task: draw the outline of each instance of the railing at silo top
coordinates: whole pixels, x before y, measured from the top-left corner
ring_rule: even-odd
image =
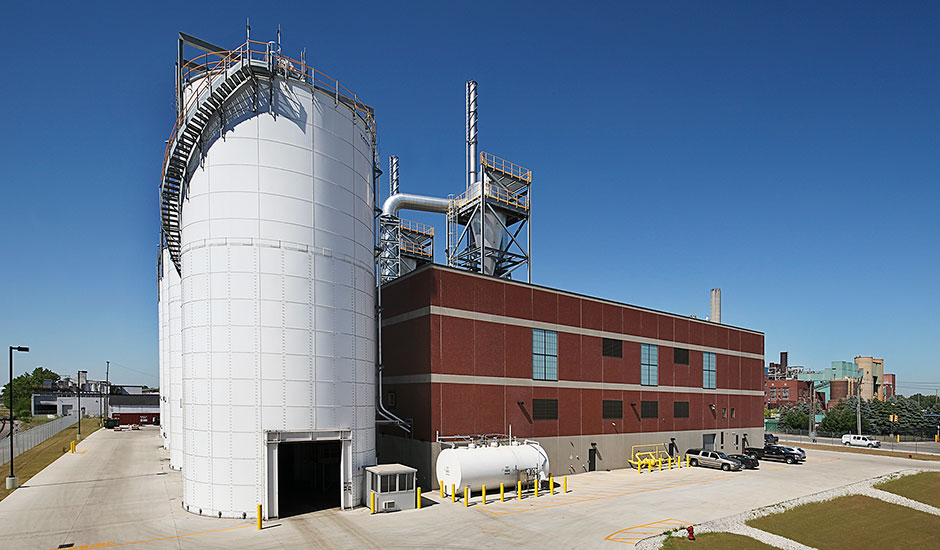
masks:
[[[200,99],[205,91],[209,90],[219,76],[226,76],[228,70],[238,66],[245,61],[266,63],[273,72],[281,71],[286,76],[301,79],[314,85],[332,91],[337,102],[342,101],[348,105],[364,120],[371,131],[375,134],[375,122],[372,110],[358,99],[358,96],[334,78],[301,62],[271,50],[268,44],[263,42],[249,40],[232,50],[207,53],[190,60],[181,68],[182,78],[181,85],[195,78],[201,79],[194,89],[190,90],[189,98],[180,110],[169,137],[162,167],[161,181],[166,173],[167,165],[181,130],[192,113],[199,107]]]

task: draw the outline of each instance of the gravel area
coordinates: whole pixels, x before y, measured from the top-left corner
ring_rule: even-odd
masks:
[[[915,509],[940,516],[940,509],[891,493],[874,488],[873,485],[900,477],[927,471],[920,469],[908,469],[837,488],[812,494],[739,514],[695,525],[695,533],[726,532],[748,536],[775,547],[786,550],[813,550],[812,548],[792,540],[748,526],[746,522],[759,517],[779,513],[804,504],[831,500],[843,496],[859,494]],[[666,539],[667,535],[659,535],[639,541],[635,547],[639,550],[659,550]],[[687,529],[681,529],[674,532],[676,536],[687,537]]]

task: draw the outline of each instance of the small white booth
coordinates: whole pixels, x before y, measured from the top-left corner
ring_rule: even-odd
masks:
[[[375,492],[375,512],[386,512],[400,510],[407,510],[416,508],[416,500],[415,479],[416,469],[400,464],[386,464],[366,467],[364,496],[366,500],[363,504],[370,506],[371,495]]]

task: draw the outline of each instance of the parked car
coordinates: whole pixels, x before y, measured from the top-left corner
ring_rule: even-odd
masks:
[[[758,459],[752,457],[747,455],[741,454],[732,454],[728,457],[741,462],[743,468],[748,469],[755,469],[759,467],[759,463]]]
[[[791,464],[802,462],[806,459],[805,451],[795,449],[790,447],[778,445],[766,445],[762,448],[749,447],[745,449],[745,454],[756,459],[760,459],[779,460]]]
[[[871,448],[880,447],[880,441],[870,438],[869,436],[863,435],[846,434],[842,436],[842,441],[843,445],[859,446]]]
[[[764,433],[764,444],[777,444],[779,441],[779,437],[773,434],[768,433]]]
[[[743,468],[742,463],[729,457],[724,453],[712,450],[695,448],[686,450],[689,466],[699,466],[719,468],[725,471],[738,471]]]

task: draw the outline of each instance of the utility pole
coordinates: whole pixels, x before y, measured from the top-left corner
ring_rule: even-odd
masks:
[[[858,435],[861,435],[861,411],[860,407],[861,399],[861,381],[860,379],[857,385],[857,431]]]
[[[105,405],[104,414],[110,414],[109,405],[110,388],[109,379],[109,373],[110,361],[106,361],[106,398]]]

